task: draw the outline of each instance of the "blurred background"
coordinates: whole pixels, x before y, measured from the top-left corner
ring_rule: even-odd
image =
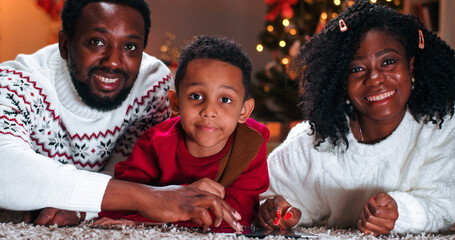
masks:
[[[251,95],[256,99],[256,106],[253,117],[267,124],[271,131],[271,142],[281,142],[291,127],[300,121],[300,113],[297,108],[298,84],[293,73],[288,68],[289,63],[302,44],[340,12],[353,4],[354,0],[147,0],[152,14],[152,25],[146,52],[164,61],[171,70],[175,70],[180,49],[196,35],[207,34],[226,36],[240,43],[252,59],[254,65]],[[32,53],[46,45],[57,42],[57,35],[61,25],[59,13],[64,0],[0,0],[0,62],[14,59],[18,53]],[[386,5],[400,12],[417,15],[427,28],[435,32],[453,48],[455,47],[455,0],[369,0],[376,4]]]

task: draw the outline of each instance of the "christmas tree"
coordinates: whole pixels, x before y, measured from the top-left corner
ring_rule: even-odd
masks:
[[[342,11],[354,3],[354,0],[264,0],[268,8],[264,19],[265,23],[265,28],[259,35],[260,44],[256,48],[260,52],[265,48],[272,51],[273,59],[266,65],[264,69],[256,73],[256,81],[252,82],[251,93],[256,102],[255,106],[254,117],[262,121],[280,121],[284,123],[288,123],[296,120],[300,120],[301,114],[298,107],[299,98],[299,84],[294,73],[289,70],[289,64],[300,48],[315,33],[319,32],[325,25],[325,23],[336,17]],[[402,0],[369,0],[374,3],[386,5],[397,10],[402,8]]]

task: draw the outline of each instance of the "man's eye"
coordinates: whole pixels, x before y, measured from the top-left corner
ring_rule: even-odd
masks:
[[[90,44],[97,46],[101,46],[105,44],[100,40],[98,39],[92,39],[91,41],[90,39]]]
[[[191,99],[196,100],[201,100],[202,98],[202,96],[198,94],[191,94],[190,97]]]
[[[231,103],[232,101],[230,98],[224,97],[222,99],[221,97],[221,102],[224,103]]]

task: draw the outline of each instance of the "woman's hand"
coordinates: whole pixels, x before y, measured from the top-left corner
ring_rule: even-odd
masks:
[[[398,213],[397,204],[391,196],[386,193],[381,192],[383,193],[379,193],[370,199],[364,207],[362,211],[358,225],[359,230],[365,234],[371,234],[377,236],[383,234],[389,234],[391,230],[393,230],[396,221],[398,217]]]
[[[287,229],[291,228],[298,223],[301,216],[301,211],[296,208],[291,206],[281,195],[277,195],[272,198],[268,199],[260,206],[258,216],[258,222],[261,227],[268,229]]]

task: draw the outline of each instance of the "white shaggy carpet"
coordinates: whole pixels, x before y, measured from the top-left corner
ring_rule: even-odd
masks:
[[[95,226],[90,222],[84,222],[77,226],[59,228],[55,226],[47,227],[21,223],[20,220],[23,214],[16,212],[4,211],[0,210],[0,239],[249,239],[243,236],[227,235],[219,233],[203,233],[194,229],[179,228],[167,225],[161,226],[148,226],[150,227],[141,226],[133,228],[129,227],[117,227],[107,228]],[[315,235],[320,239],[455,239],[455,229],[447,233],[435,234],[424,234],[415,235],[411,234],[403,235],[390,235],[377,238],[370,236],[365,236],[355,229],[329,229],[325,227],[315,227],[311,228],[300,228],[298,229]],[[283,237],[269,236],[263,239],[286,239]]]

